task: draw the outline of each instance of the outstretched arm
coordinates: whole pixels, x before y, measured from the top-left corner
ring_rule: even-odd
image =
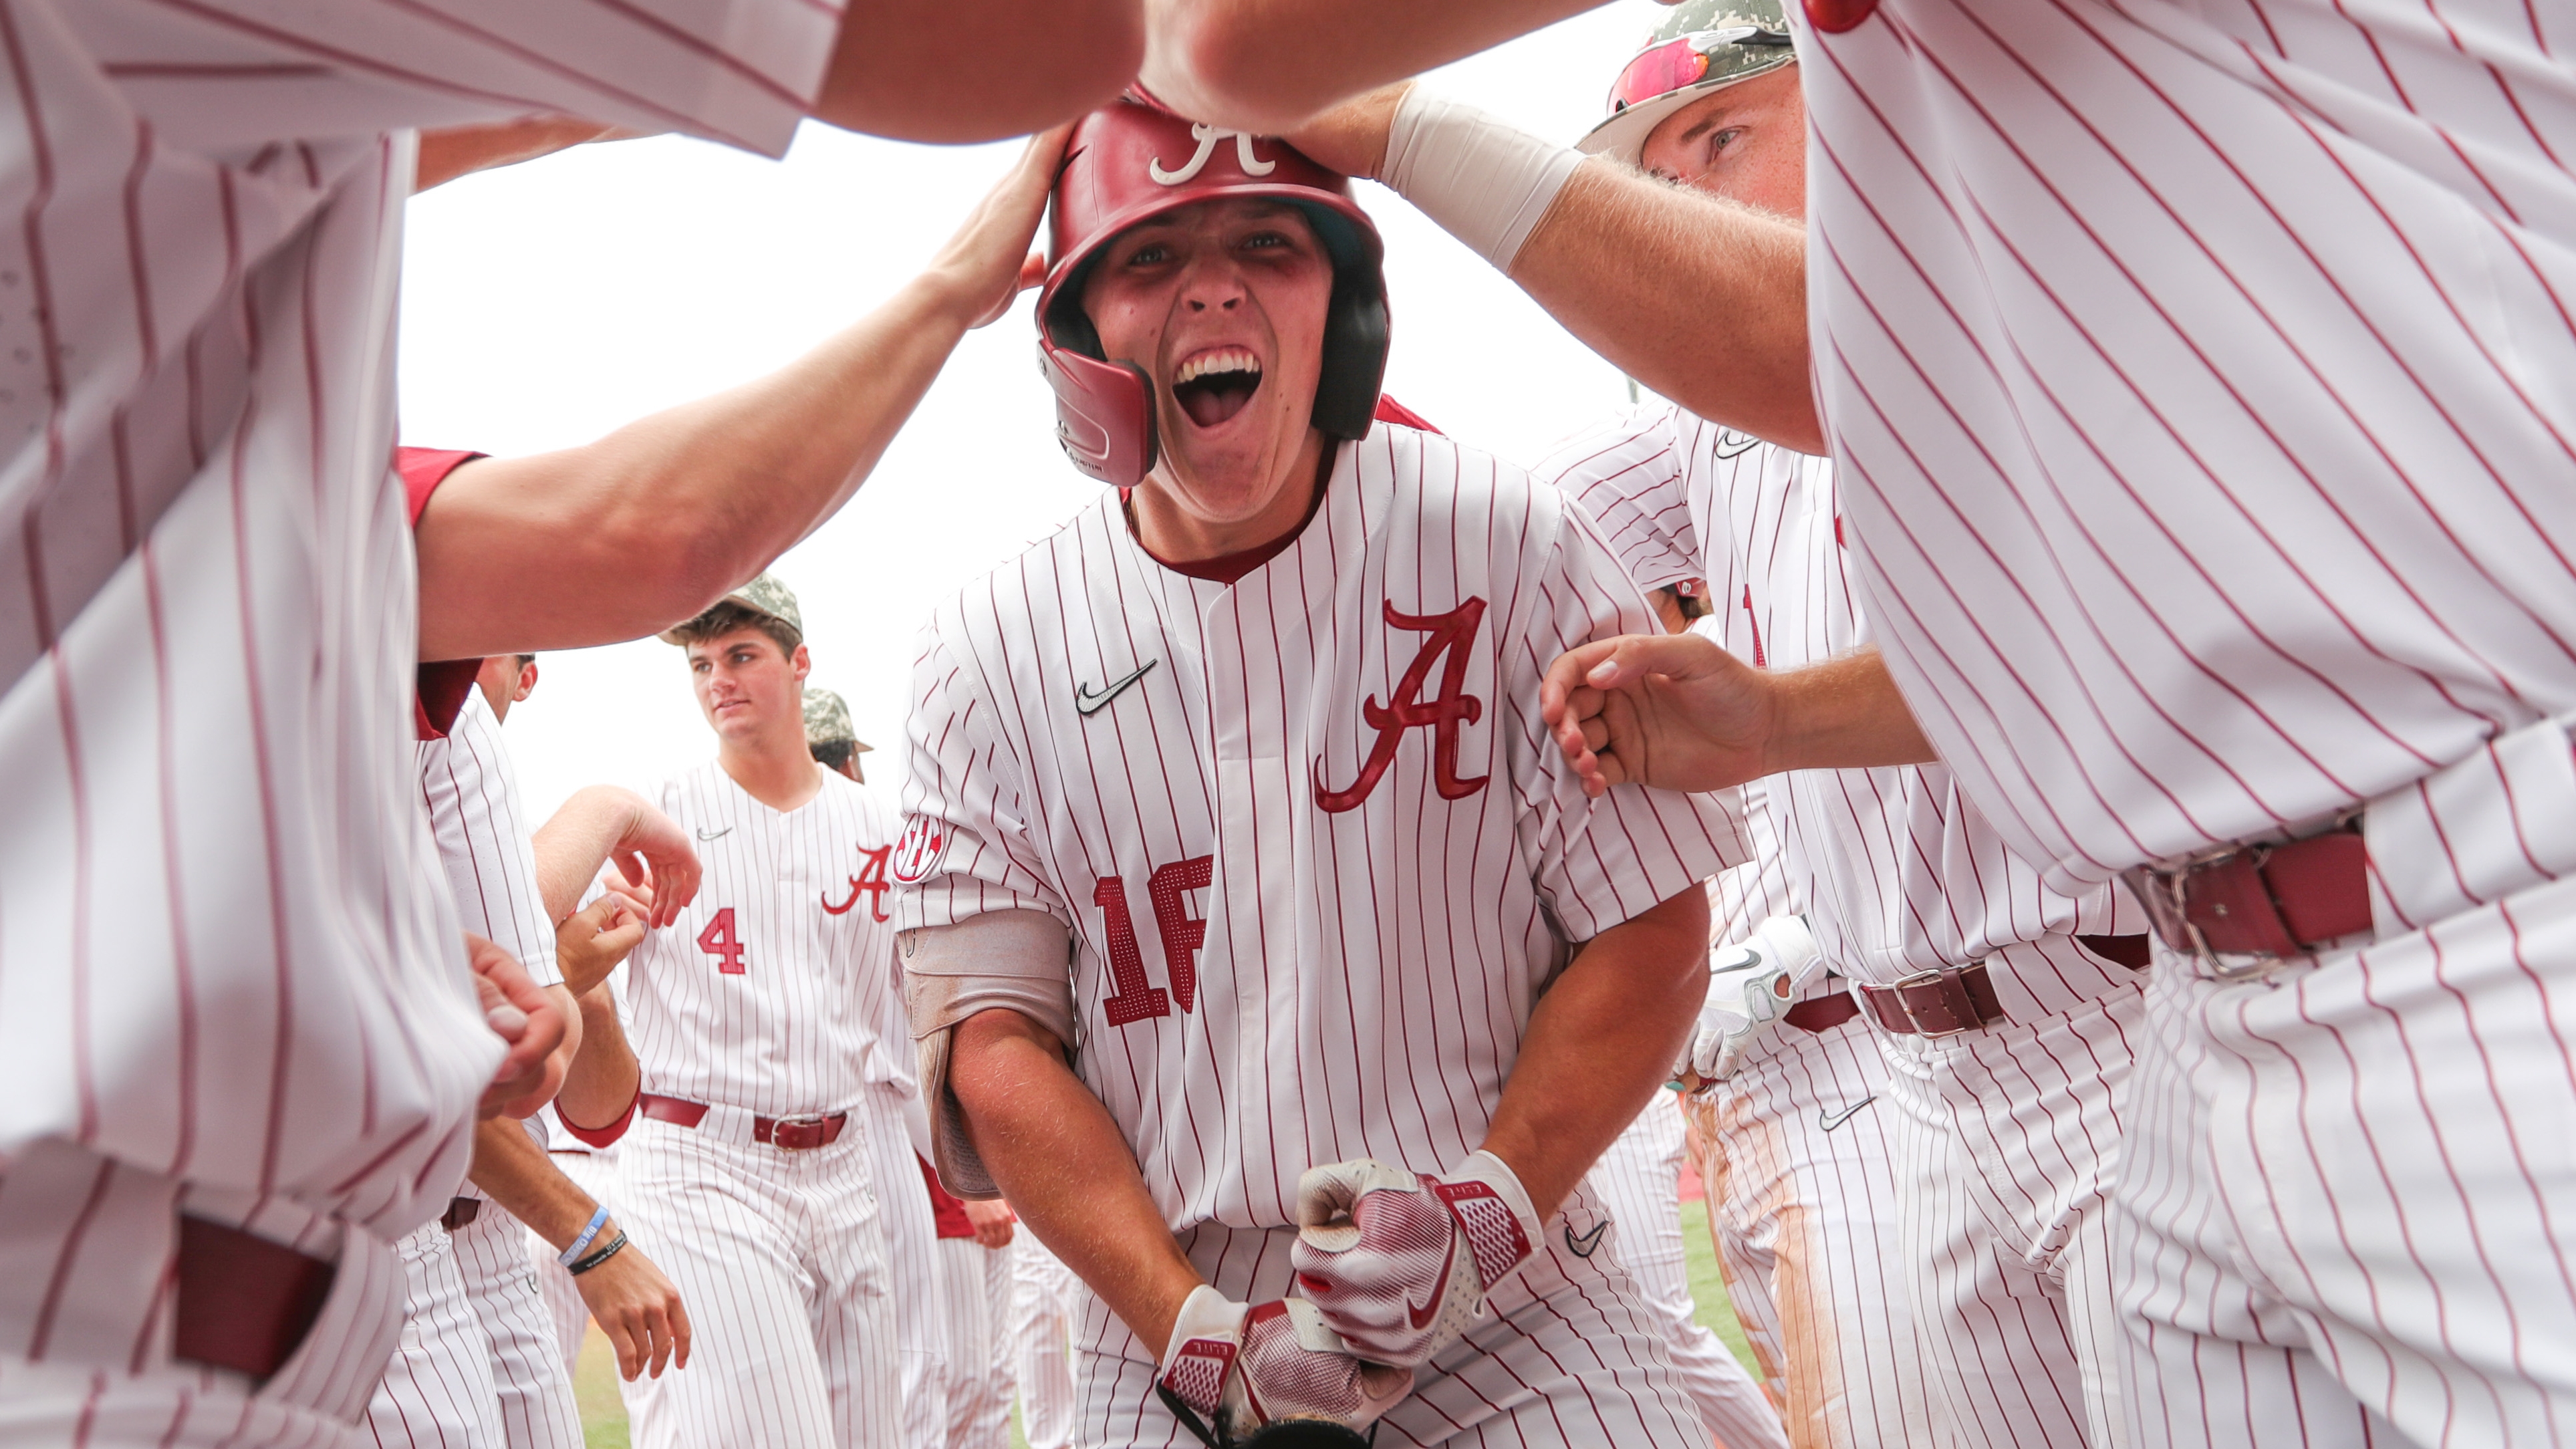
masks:
[[[686,1368],[691,1332],[678,1291],[638,1247],[631,1245],[572,1281],[615,1350],[622,1378],[633,1380],[645,1372],[658,1378],[666,1365]],[[560,1252],[571,1245],[596,1212],[598,1203],[554,1165],[548,1154],[515,1122],[486,1121],[478,1126],[469,1179]],[[620,1229],[612,1215],[593,1238],[593,1246],[613,1240]]]
[[[1572,151],[1404,83],[1365,95],[1316,118],[1288,139],[1323,165],[1387,183],[1490,260],[1587,346],[1655,392],[1710,420],[1802,452],[1825,451],[1810,387],[1803,230],[1796,222],[1662,181],[1604,157],[1572,164]],[[1542,171],[1552,161],[1563,182],[1507,256],[1495,251],[1499,224],[1514,208],[1496,206],[1497,177]],[[1405,144],[1389,157],[1401,113]]]
[[[972,1146],[1012,1207],[1038,1237],[1110,1307],[1150,1351],[1161,1354],[1183,1303],[1204,1281],[1186,1257],[1147,1193],[1132,1151],[1105,1107],[1068,1067],[1058,1038],[1017,1011],[985,1010],[955,1026],[946,1082],[963,1112]]]
[[[1001,316],[1017,292],[1043,275],[1029,250],[1063,141],[1053,132],[1037,139],[929,267],[879,310],[772,376],[636,421],[587,446],[529,457],[477,459],[456,469],[433,494],[415,529],[420,569],[420,658],[442,659],[587,646],[641,637],[692,616],[755,573],[834,513],[856,491],[967,330]]]
[[[1770,671],[1753,668],[1703,636],[1681,635],[1611,637],[1570,650],[1552,663],[1541,686],[1541,714],[1594,798],[1629,780],[1684,791],[1709,791],[1791,769],[1862,768],[1934,762],[1937,758],[1874,645],[1804,668]]]
[[[1193,118],[1263,134],[1281,134],[1346,96],[1465,57],[1593,7],[1603,0],[1412,0],[1398,5],[1376,0],[1147,0],[1149,38],[1140,80],[1160,99]]]
[[[605,862],[615,860],[626,881],[651,887],[652,915],[645,924],[656,928],[668,924],[694,896],[701,868],[682,828],[630,790],[600,784],[578,790],[533,836],[538,886],[550,919],[565,924]],[[569,943],[558,925],[558,950],[587,944],[590,936]],[[593,934],[613,929],[618,923],[604,919],[595,924]],[[620,959],[633,943],[628,941],[616,954]]]

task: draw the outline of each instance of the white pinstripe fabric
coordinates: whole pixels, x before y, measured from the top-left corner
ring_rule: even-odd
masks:
[[[1611,1246],[1636,1278],[1705,1427],[1723,1449],[1787,1449],[1788,1442],[1778,1412],[1725,1345],[1696,1319],[1680,1219],[1679,1173],[1685,1160],[1685,1126],[1676,1097],[1660,1091],[1589,1172],[1587,1179],[1614,1219]]]
[[[504,1443],[489,1342],[482,1329],[449,1233],[433,1222],[397,1242],[406,1281],[405,1319],[400,1343],[367,1410],[365,1426],[377,1445],[414,1449],[499,1449]]]
[[[1891,1129],[1915,1309],[1939,1404],[1964,1443],[2005,1446],[2114,1441],[2116,1371],[2075,1346],[2108,1347],[2097,1327],[2111,1261],[2097,1250],[2077,1258],[2097,1277],[2068,1286],[2059,1252],[2070,1241],[2096,1242],[2119,1127],[2112,1103],[2131,1057],[2141,983],[2134,971],[2090,954],[2073,935],[2143,933],[2144,914],[2119,885],[2094,885],[2074,899],[2053,892],[1960,795],[1945,769],[1795,771],[1763,783],[1790,885],[1834,970],[1871,984],[1982,961],[2009,1021],[1979,1032],[1974,1045],[1924,1049],[1917,1039],[1883,1036],[1897,1087],[1912,1093]],[[1746,658],[1780,668],[1820,662],[1871,640],[1855,602],[1832,464],[1726,431],[1662,404],[1579,434],[1541,467],[1597,514],[1643,583],[1697,572],[1731,614],[1713,633]],[[2003,1303],[2013,1275],[2027,1294],[2058,1304],[2053,1316]],[[2052,1056],[2051,1043],[2072,1042],[2082,1049]],[[1964,1356],[1981,1343],[1991,1362]]]
[[[1112,495],[942,608],[925,636],[912,719],[907,845],[898,855],[905,925],[938,924],[1009,906],[1048,911],[1074,931],[1081,1073],[1135,1146],[1149,1192],[1184,1239],[1215,1245],[1218,1222],[1250,1224],[1201,1264],[1228,1295],[1283,1291],[1295,1181],[1307,1165],[1364,1155],[1436,1172],[1479,1144],[1537,990],[1579,942],[1744,856],[1732,810],[1709,800],[1625,788],[1589,805],[1536,719],[1537,678],[1561,648],[1651,619],[1582,516],[1514,469],[1436,436],[1384,425],[1339,451],[1317,516],[1285,551],[1231,586],[1164,569],[1135,545]],[[1583,1310],[1601,1334],[1597,1375],[1497,1362],[1490,1373],[1524,1378],[1468,1409],[1425,1390],[1387,1419],[1381,1435],[1439,1438],[1501,1411],[1525,1434],[1551,1412],[1660,1437],[1693,1417],[1665,1365],[1620,1382],[1642,1314],[1625,1302]],[[1111,1431],[1142,1394],[1155,1356],[1096,1322],[1082,1344],[1085,1443]],[[1362,721],[1366,700],[1407,701],[1435,714],[1446,696],[1454,725],[1394,729],[1379,777],[1362,773],[1380,734]],[[1096,712],[1079,711],[1075,691],[1148,670]],[[1484,1339],[1496,1350],[1543,1356],[1556,1337]],[[1449,1373],[1460,1392],[1489,1371],[1464,1361]]]
[[[1937,1413],[1907,1289],[1897,1196],[1889,1174],[1884,1062],[1865,1027],[1856,1019],[1818,1034],[1782,1032],[1792,1044],[1684,1101],[1685,1111],[1698,1133],[1711,1228],[1734,1307],[1764,1372],[1764,1381],[1795,1449],[1858,1449],[1881,1444],[1956,1443],[1944,1416]]]
[[[2480,0],[2085,5],[2054,0],[1884,0],[1867,24],[1803,48],[1812,129],[1810,295],[1818,380],[1892,666],[1963,785],[2024,850],[2067,882],[2316,819],[2368,798],[2402,810],[2416,780],[2576,704],[2576,500],[2563,486],[2575,434],[2576,88],[2556,9]],[[2356,1442],[2389,1429],[2360,1420],[2348,1393],[2420,1444],[2559,1443],[2576,1420],[2576,1285],[2504,1264],[2565,1264],[2576,1246],[2576,1171],[2519,1143],[2576,1141],[2564,1007],[2576,969],[2562,940],[2576,897],[2543,881],[2570,868],[2538,843],[2569,808],[2565,793],[2525,780],[2479,793],[2443,833],[2403,827],[2375,804],[2367,830],[2378,874],[2449,876],[2489,853],[2526,856],[2521,880],[2381,921],[2382,943],[2262,985],[2222,987],[2161,967],[2135,1079],[2120,1196],[2140,1442]]]
[[[569,1368],[560,1351],[558,1331],[526,1252],[528,1228],[498,1204],[487,1200],[473,1222],[458,1229],[450,1239],[469,1299],[488,1345],[502,1440],[510,1449],[583,1449],[584,1433]]]
[[[622,1383],[636,1444],[644,1449],[686,1449],[715,1444],[756,1444],[771,1449],[888,1449],[903,1444],[900,1369],[886,1347],[896,1341],[877,1200],[865,1137],[856,1120],[835,1144],[799,1153],[719,1140],[706,1132],[642,1118],[620,1143],[618,1209],[626,1229],[678,1288],[690,1316],[694,1342],[689,1369]]]
[[[1014,1345],[1007,1331],[1013,1288],[1012,1258],[1017,1246],[989,1250],[972,1238],[944,1238],[937,1241],[940,1275],[940,1317],[944,1331],[950,1403],[940,1437],[922,1442],[945,1445],[947,1449],[1008,1449]]]
[[[915,1148],[905,1123],[906,1090],[872,1083],[862,1091],[856,1111],[866,1113],[870,1169],[884,1238],[901,1388],[903,1442],[916,1445],[936,1444],[945,1433],[954,1392],[949,1371],[949,1335],[942,1321],[943,1294],[936,1226]]]
[[[39,1142],[71,1141],[141,1172],[96,1170],[132,1202],[80,1195],[58,1219],[49,1194],[0,1192],[0,1256],[60,1261],[65,1297],[0,1322],[1,1391],[19,1416],[91,1417],[105,1442],[199,1443],[248,1412],[254,1436],[327,1442],[354,1422],[354,1401],[306,1423],[292,1393],[248,1410],[230,1387],[185,1391],[159,1378],[154,1290],[111,1287],[160,1240],[92,1230],[196,1183],[201,1206],[294,1198],[366,1226],[343,1276],[361,1296],[394,1272],[389,1242],[441,1210],[464,1166],[470,1109],[500,1050],[478,1018],[401,740],[416,636],[408,522],[391,474],[394,279],[416,126],[561,110],[782,149],[829,52],[836,11],[796,0],[684,0],[653,12],[561,0],[497,6],[458,0],[313,6],[262,0],[9,0],[0,6],[0,52],[12,77],[0,135],[0,520],[13,543],[0,564],[0,1074],[0,1153],[16,1176]],[[139,1374],[57,1399],[64,1378],[20,1363],[27,1355]],[[330,1353],[380,1354],[391,1319],[342,1325]]]
[[[1030,1449],[1070,1449],[1075,1408],[1069,1356],[1085,1290],[1078,1279],[1023,1225],[1013,1244],[1013,1290],[1010,1323],[1022,1432]]]

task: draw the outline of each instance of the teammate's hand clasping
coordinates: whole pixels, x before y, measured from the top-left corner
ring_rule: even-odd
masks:
[[[631,1245],[607,1261],[571,1280],[591,1315],[616,1352],[620,1377],[631,1382],[643,1374],[659,1378],[666,1366],[685,1369],[690,1355],[691,1329],[679,1291],[639,1248]]]
[[[511,955],[488,939],[466,932],[465,939],[479,1001],[491,1030],[510,1046],[507,1054],[484,1092],[478,1110],[481,1117],[503,1115],[524,1119],[541,1109],[559,1087],[562,1073],[554,1055],[567,1030],[563,1013]]]
[[[1748,940],[1716,952],[1712,960],[1710,986],[1685,1057],[1676,1065],[1675,1078],[1691,1089],[1733,1076],[1741,1066],[1748,1047],[1775,1028],[1793,1003],[1799,979],[1820,953],[1804,919],[1790,914],[1769,918]]]
[[[1617,784],[1636,782],[1683,791],[1715,790],[1774,772],[1766,751],[1775,725],[1770,678],[1701,635],[1690,633],[1607,638],[1572,649],[1550,664],[1539,691],[1542,715],[1590,794],[1596,798]]]
[[[588,906],[565,919],[556,929],[557,960],[567,988],[577,998],[589,994],[642,940],[647,929],[645,915],[628,896],[615,891],[604,893]]]
[[[1253,1443],[1273,1426],[1334,1426],[1351,1432],[1350,1444],[1365,1444],[1357,1434],[1412,1390],[1412,1371],[1364,1362],[1350,1352],[1311,1304],[1293,1298],[1248,1306],[1204,1285],[1193,1291],[1180,1310],[1157,1379],[1157,1394],[1183,1424],[1213,1449]]]
[[[1411,1367],[1426,1362],[1459,1337],[1480,1312],[1485,1295],[1532,1254],[1543,1227],[1513,1169],[1491,1153],[1478,1151],[1443,1178],[1422,1177],[1370,1158],[1311,1168],[1299,1180],[1299,1237],[1290,1254],[1300,1289],[1353,1350],[1372,1362]]]

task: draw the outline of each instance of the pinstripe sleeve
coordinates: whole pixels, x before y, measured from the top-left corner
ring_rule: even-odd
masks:
[[[1542,896],[1571,939],[1585,940],[1750,857],[1740,791],[1688,794],[1623,785],[1592,801],[1538,715],[1538,686],[1546,668],[1563,650],[1614,634],[1655,632],[1657,625],[1640,592],[1579,507],[1542,510],[1527,543],[1538,584],[1530,617],[1515,621],[1506,661],[1514,772],[1524,807],[1521,832]]]
[[[321,140],[558,112],[651,132],[680,131],[775,156],[782,154],[821,83],[840,23],[838,0],[391,0],[192,0],[185,6],[101,0],[65,9],[112,79],[167,139],[208,153],[284,139]]]
[[[1076,919],[1057,891],[1029,864],[1027,798],[1020,759],[989,726],[996,717],[980,679],[948,645],[942,627],[958,623],[953,608],[943,607],[942,616],[925,629],[914,673],[913,704],[907,724],[907,777],[903,797],[904,825],[893,856],[898,930],[950,924],[990,912],[1020,908],[1046,912],[1072,928]]]
[[[1534,477],[1554,485],[1584,509],[1622,568],[1641,589],[1653,589],[1683,578],[1706,576],[1688,499],[1678,411],[1668,405],[1636,409],[1579,433],[1559,445],[1533,471]]]
[[[553,928],[537,888],[531,834],[520,806],[513,768],[488,703],[473,689],[448,736],[416,744],[422,796],[464,929],[492,940],[520,961],[540,987],[560,983]]]
[[[1743,787],[1745,833],[1754,850],[1754,859],[1720,873],[1709,882],[1713,946],[1727,946],[1743,941],[1773,916],[1798,913],[1772,815],[1773,803],[1763,781],[1753,781]]]

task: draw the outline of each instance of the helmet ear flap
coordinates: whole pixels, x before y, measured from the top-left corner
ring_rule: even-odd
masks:
[[[1159,436],[1150,378],[1134,363],[1105,361],[1064,349],[1043,336],[1039,344],[1041,369],[1057,399],[1058,442],[1078,471],[1116,488],[1134,487],[1150,470],[1159,456]]]
[[[1330,302],[1322,342],[1321,370],[1311,415],[1312,424],[1326,435],[1343,441],[1365,438],[1374,421],[1392,334],[1388,309],[1382,288],[1346,282],[1336,287]]]

